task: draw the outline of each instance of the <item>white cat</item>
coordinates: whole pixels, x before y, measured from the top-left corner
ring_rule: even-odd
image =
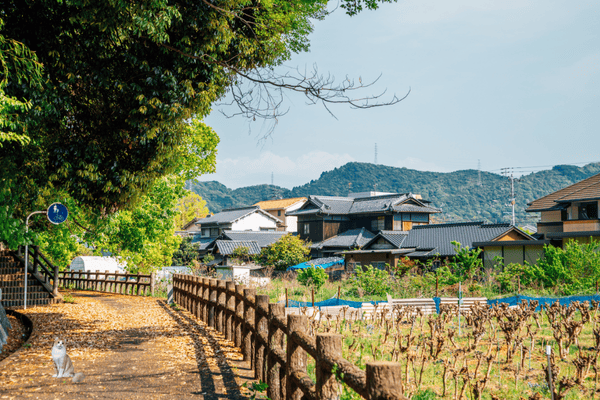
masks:
[[[81,382],[84,378],[83,373],[74,373],[74,367],[70,358],[67,354],[65,344],[63,340],[56,337],[52,349],[51,354],[57,372],[53,377],[61,378],[68,377],[72,377],[72,381],[75,383]]]

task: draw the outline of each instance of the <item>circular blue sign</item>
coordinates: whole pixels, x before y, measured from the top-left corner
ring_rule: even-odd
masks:
[[[67,207],[60,203],[54,203],[49,206],[47,213],[47,217],[50,222],[54,224],[60,224],[66,221],[68,216],[68,212]]]

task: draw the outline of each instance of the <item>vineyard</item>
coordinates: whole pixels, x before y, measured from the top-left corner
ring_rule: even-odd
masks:
[[[343,357],[363,369],[369,361],[392,361],[402,364],[402,388],[405,396],[414,399],[538,399],[551,398],[551,389],[555,400],[563,399],[596,398],[598,382],[598,358],[600,350],[600,326],[599,303],[573,303],[568,307],[555,304],[536,313],[537,302],[523,302],[517,307],[510,308],[505,305],[491,307],[475,305],[467,315],[458,316],[458,306],[442,305],[439,314],[423,315],[419,309],[397,306],[391,310],[383,309],[367,319],[362,318],[360,310],[344,309],[337,317],[315,314],[309,318],[311,336],[320,333],[337,333],[343,336]],[[361,398],[345,387],[344,399]],[[546,346],[551,347],[551,356],[546,355]]]

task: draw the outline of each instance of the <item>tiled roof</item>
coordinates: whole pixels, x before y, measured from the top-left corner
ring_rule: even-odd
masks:
[[[380,231],[376,236],[367,243],[364,247],[367,248],[373,243],[374,243],[381,237],[385,239],[389,242],[396,248],[400,248],[405,239],[407,238],[409,231]]]
[[[535,200],[528,204],[530,206],[525,210],[529,212],[552,210],[555,209],[560,209],[558,202],[591,199],[596,199],[600,198],[600,174],[597,174],[567,187]]]
[[[197,224],[204,225],[212,225],[227,224],[232,223],[240,219],[245,216],[255,212],[259,212],[264,215],[270,219],[274,220],[279,221],[277,218],[260,209],[258,206],[251,206],[248,207],[224,209],[220,212],[202,219],[196,222]]]
[[[410,193],[404,194],[396,194],[359,198],[338,197],[326,196],[309,196],[308,202],[300,209],[286,214],[289,215],[299,215],[314,214],[337,215],[360,214],[374,213],[390,211],[403,212],[401,211],[436,213],[442,211],[438,208],[426,206],[424,201],[419,199],[414,195]]]
[[[275,242],[288,233],[283,231],[233,231],[227,230],[223,232],[222,239],[224,238],[228,239],[232,241],[253,241],[257,243],[261,248],[266,247],[271,244]]]
[[[346,231],[321,242],[313,244],[311,247],[321,249],[326,247],[345,248],[351,249],[356,247],[361,248],[371,240],[375,235],[364,228],[359,228]]]
[[[191,241],[192,244],[197,244],[199,248],[199,250],[205,250],[210,247],[214,242],[216,239],[215,237],[211,238],[203,238],[199,235],[194,235]]]
[[[401,204],[393,207],[393,210],[397,212],[407,212],[420,213],[418,212],[424,213],[422,212],[429,213],[440,213],[442,209],[433,207],[425,206],[421,206],[410,204]]]
[[[254,204],[264,210],[283,209],[289,207],[302,201],[307,201],[306,197],[298,197],[296,198],[282,199],[262,201]]]
[[[488,242],[513,228],[510,224],[485,224],[482,222],[468,222],[464,223],[435,224],[415,226],[410,230],[407,238],[402,244],[402,248],[414,248],[419,252],[426,250],[432,249],[431,254],[438,254],[443,257],[455,255],[454,247],[451,242],[455,241],[459,242],[463,246],[473,247],[473,242]]]
[[[216,246],[218,249],[220,254],[225,255],[232,255],[237,248],[241,247],[245,247],[249,250],[248,254],[252,255],[259,254],[261,250],[257,242],[253,241],[216,240]]]

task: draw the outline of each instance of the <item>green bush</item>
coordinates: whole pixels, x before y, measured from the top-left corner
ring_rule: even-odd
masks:
[[[313,287],[318,290],[327,282],[328,276],[324,269],[320,267],[316,267],[312,265],[311,266],[302,270],[298,274],[297,279],[299,283],[305,286],[309,287]]]
[[[391,291],[391,287],[392,279],[388,272],[383,270],[380,270],[369,265],[356,268],[353,283],[353,291],[356,296],[361,296],[360,292],[364,295],[385,296],[385,294]]]

